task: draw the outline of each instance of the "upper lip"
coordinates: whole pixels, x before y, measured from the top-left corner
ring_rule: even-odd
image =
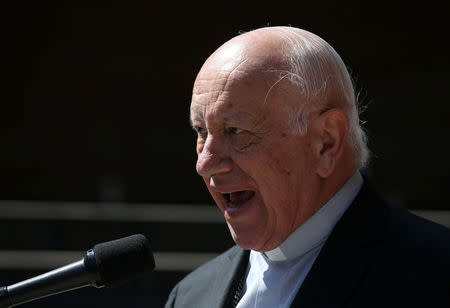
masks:
[[[224,184],[219,186],[210,185],[211,189],[215,192],[223,194],[227,194],[235,192],[244,191],[255,191],[255,189],[251,187],[246,185],[228,184]]]
[[[251,191],[255,192],[256,191],[254,188],[247,185],[231,184],[223,184],[219,186],[215,186],[211,185],[210,187],[212,191],[216,193],[219,197],[224,205],[227,206],[229,202],[229,196],[226,195],[236,192],[243,191]]]

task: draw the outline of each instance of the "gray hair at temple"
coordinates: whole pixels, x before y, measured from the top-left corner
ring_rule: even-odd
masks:
[[[365,167],[369,159],[369,152],[366,135],[360,124],[358,105],[351,77],[343,61],[336,51],[324,40],[318,36],[305,30],[289,27],[272,27],[273,33],[280,36],[285,43],[281,48],[284,58],[288,65],[288,70],[279,70],[280,78],[277,83],[286,78],[298,86],[301,91],[303,104],[299,105],[297,110],[292,111],[291,122],[296,132],[304,135],[307,131],[309,114],[316,110],[326,111],[325,110],[338,107],[343,109],[349,119],[349,129],[348,142],[361,168]]]

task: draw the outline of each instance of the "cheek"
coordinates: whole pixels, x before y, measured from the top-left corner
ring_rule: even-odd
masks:
[[[265,164],[268,171],[266,171],[271,173],[273,177],[276,177],[277,181],[284,183],[289,180],[291,176],[295,176],[296,170],[298,166],[298,157],[289,152],[285,151],[269,151]]]
[[[261,191],[264,201],[270,204],[276,203],[281,205],[281,203],[286,204],[299,199],[300,190],[304,181],[304,177],[308,172],[304,164],[305,160],[302,154],[297,152],[297,155],[293,155],[293,152],[278,151],[276,152],[267,152],[267,155],[261,160],[258,177]]]
[[[257,151],[259,150],[255,148],[261,141],[261,137],[258,136],[254,134],[247,132],[243,132],[243,133],[236,136],[231,140],[231,144],[234,149],[238,152],[246,152],[254,150]]]
[[[253,174],[250,175],[256,183],[258,189],[261,195],[262,200],[269,209],[280,202],[280,201],[285,199],[286,190],[289,185],[290,176],[291,172],[283,161],[276,156],[269,152],[266,156],[259,159],[252,160],[253,168]]]

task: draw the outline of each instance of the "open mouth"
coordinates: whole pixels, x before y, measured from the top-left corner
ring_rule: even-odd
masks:
[[[228,193],[223,194],[224,197],[227,203],[230,208],[236,208],[242,205],[249,200],[255,195],[255,191],[246,190],[244,191],[239,191]]]

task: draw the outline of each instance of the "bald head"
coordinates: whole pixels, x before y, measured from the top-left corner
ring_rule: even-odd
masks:
[[[316,110],[338,108],[344,111],[348,117],[349,125],[348,143],[352,150],[355,160],[359,167],[364,167],[368,161],[369,155],[364,132],[360,126],[356,98],[351,78],[340,56],[328,43],[318,36],[305,30],[289,27],[267,27],[251,31],[232,38],[215,51],[207,60],[197,78],[202,78],[202,73],[214,67],[231,71],[236,74],[245,74],[254,78],[263,77],[263,73],[272,73],[269,79],[272,83],[269,90],[285,85],[283,81],[287,80],[295,86],[298,97],[297,103],[293,108],[289,121],[295,131],[304,135],[308,127],[310,113]]]
[[[212,64],[225,66],[232,65],[231,63],[240,62],[243,60],[248,61],[249,68],[253,68],[261,70],[277,69],[282,68],[287,64],[279,49],[283,43],[283,39],[277,33],[274,29],[265,28],[242,34],[231,39],[216,50],[208,59],[205,63],[204,68]]]

